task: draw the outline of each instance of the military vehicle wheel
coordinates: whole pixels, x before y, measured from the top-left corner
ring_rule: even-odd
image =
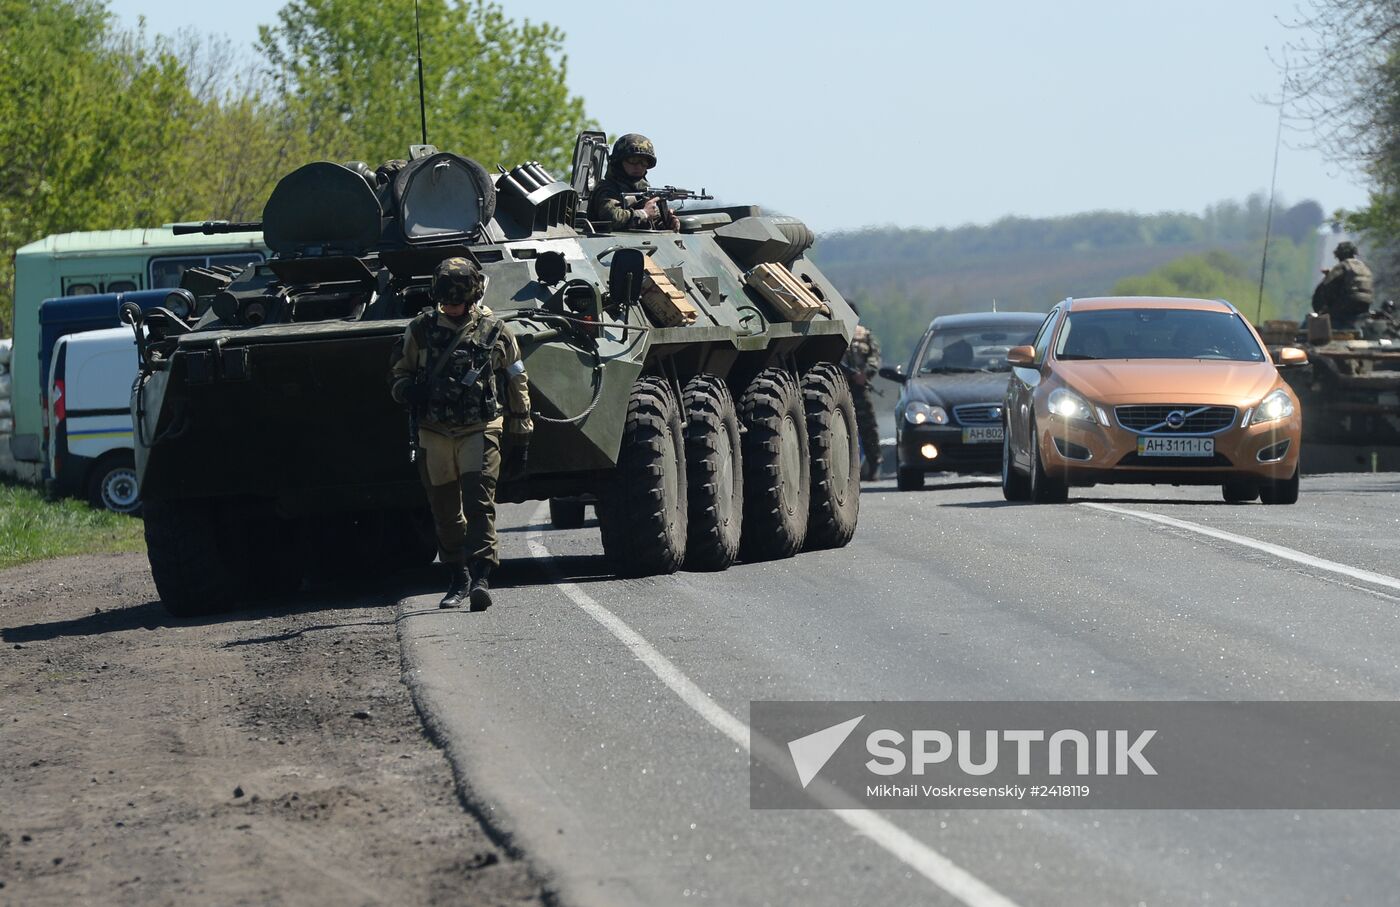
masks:
[[[549,503],[549,509],[552,527],[556,529],[576,529],[582,527],[585,522],[585,503],[577,500],[556,498],[550,498]]]
[[[211,505],[184,501],[146,502],[144,510],[144,532],[152,575],[163,606],[173,617],[188,618],[220,613],[231,609],[235,602],[236,579],[229,570],[220,543],[217,516]]]
[[[1055,479],[1046,473],[1040,453],[1039,440],[1034,421],[1030,425],[1031,470],[1029,480],[1029,496],[1031,501],[1038,504],[1055,503],[1065,503],[1068,498],[1068,486],[1063,482]]]
[[[853,536],[858,522],[860,486],[860,456],[853,397],[844,374],[833,363],[818,363],[804,374],[802,384],[802,393],[806,414],[810,456],[811,501],[805,546],[808,550],[845,547]]]
[[[1022,502],[1028,500],[1030,496],[1030,488],[1027,478],[1017,471],[1011,458],[1009,426],[1004,426],[1004,436],[1002,452],[1001,480],[1004,499],[1011,502]]]
[[[1260,490],[1256,483],[1246,480],[1231,480],[1223,483],[1222,490],[1223,500],[1228,503],[1245,503],[1257,499],[1260,495]]]
[[[725,383],[713,375],[699,374],[687,383],[683,391],[687,422],[685,429],[688,502],[688,540],[685,567],[690,570],[722,571],[732,565],[737,558],[740,544],[743,510],[743,475],[742,440],[736,407]]]
[[[625,422],[618,463],[612,480],[597,504],[603,548],[621,573],[635,576],[672,573],[679,568],[685,556],[687,533],[687,491],[683,425],[679,404],[666,379],[645,375],[634,384]]]
[[[1263,483],[1259,490],[1262,503],[1268,505],[1291,505],[1296,503],[1299,495],[1299,468],[1295,467],[1295,471],[1290,479]]]
[[[794,556],[802,547],[806,537],[810,497],[810,463],[806,422],[800,391],[792,375],[783,369],[773,368],[759,373],[748,386],[738,406],[745,430],[743,448],[745,494],[741,554],[745,560],[768,560]]]

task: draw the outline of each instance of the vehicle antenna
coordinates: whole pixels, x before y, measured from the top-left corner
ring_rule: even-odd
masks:
[[[1271,225],[1274,206],[1279,154],[1281,143],[1288,78],[1288,67],[1285,59],[1284,73],[1279,104],[1279,113],[1268,210],[1266,217],[1266,227],[1263,250],[1261,258],[1261,267],[1257,300],[1255,325],[1259,324],[1262,317],[1262,306],[1268,250],[1271,233]]]
[[[414,0],[415,18],[415,27],[417,47],[417,68],[420,108],[421,139],[423,146],[428,144],[426,124],[425,94],[424,83],[423,61],[421,49],[421,31],[418,0]]]

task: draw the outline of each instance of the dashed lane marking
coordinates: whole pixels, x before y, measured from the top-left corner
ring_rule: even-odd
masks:
[[[610,632],[644,664],[690,708],[747,753],[759,750],[759,757],[768,760],[783,752],[776,745],[752,733],[748,725],[717,704],[674,664],[631,627],[573,583],[560,582],[555,587]],[[970,907],[1015,907],[1014,903],[947,857],[920,841],[879,815],[863,808],[835,808],[828,811],[946,892]],[[536,510],[526,540],[532,557],[547,561],[553,557],[542,541],[541,525],[547,518],[547,503]]]
[[[1348,577],[1357,581],[1400,592],[1400,579],[1314,556],[1297,550],[1174,518],[1154,513],[1141,511],[1099,502],[1078,502],[1083,506],[1168,526],[1252,549],[1322,571]]]

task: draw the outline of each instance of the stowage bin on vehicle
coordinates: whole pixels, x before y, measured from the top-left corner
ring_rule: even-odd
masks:
[[[432,561],[436,548],[410,451],[408,417],[387,393],[386,370],[409,319],[428,305],[428,277],[447,256],[468,256],[488,278],[484,303],[508,322],[522,349],[535,425],[527,474],[502,481],[499,501],[550,499],[556,525],[580,526],[588,504],[595,504],[605,552],[622,574],[725,569],[738,558],[760,561],[848,543],[858,515],[858,450],[850,391],[838,365],[857,321],[852,309],[806,256],[814,235],[801,221],[742,206],[681,209],[679,231],[598,232],[581,214],[607,156],[602,134],[580,135],[572,182],[559,181],[534,162],[492,175],[474,160],[418,145],[406,166],[372,170],[363,164],[311,163],[282,178],[266,203],[261,226],[273,259],[238,271],[213,267],[188,272],[181,292],[194,295],[194,312],[133,312],[142,366],[132,401],[150,563],[163,603],[176,615],[224,610],[239,601],[296,589],[309,569],[386,571]]]

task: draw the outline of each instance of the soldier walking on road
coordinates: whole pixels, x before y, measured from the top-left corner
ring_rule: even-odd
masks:
[[[409,323],[390,373],[392,397],[418,413],[418,468],[433,515],[441,560],[451,571],[451,584],[438,607],[457,608],[468,598],[473,612],[490,607],[489,573],[499,563],[495,522],[495,490],[502,471],[502,436],[504,431],[507,478],[524,475],[532,426],[527,380],[517,341],[503,322],[481,303],[487,280],[473,261],[460,257],[446,259],[435,270],[430,291],[436,308],[426,309]]]
[[[1330,269],[1323,269],[1324,277],[1313,293],[1312,307],[1317,314],[1329,314],[1333,328],[1355,330],[1357,319],[1368,313],[1373,301],[1373,287],[1371,270],[1358,256],[1356,247],[1350,240],[1337,244],[1334,254],[1339,262]]]
[[[864,462],[861,469],[861,480],[871,480],[878,476],[881,459],[880,438],[873,398],[873,388],[870,383],[878,373],[881,364],[879,343],[865,325],[857,324],[843,362],[848,375],[852,393],[860,442],[864,456]]]
[[[630,133],[620,137],[613,146],[605,178],[592,193],[589,206],[589,220],[604,228],[613,230],[646,229],[656,226],[679,231],[679,218],[672,213],[666,224],[659,223],[660,211],[657,198],[628,200],[625,194],[643,192],[650,188],[645,175],[658,164],[652,140],[640,134]]]

